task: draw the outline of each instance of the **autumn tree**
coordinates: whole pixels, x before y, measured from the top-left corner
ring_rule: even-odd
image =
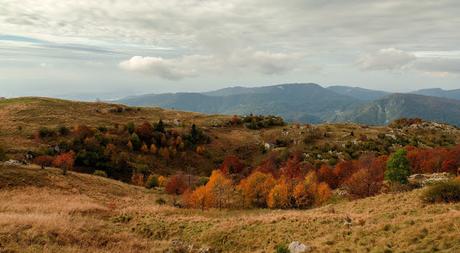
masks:
[[[33,161],[33,163],[38,165],[43,169],[52,165],[53,163],[54,158],[51,156],[45,155],[44,155],[36,157]]]
[[[294,196],[296,206],[300,208],[308,208],[314,205],[316,201],[316,193],[318,185],[318,179],[317,175],[315,171],[311,171],[306,175],[305,179],[298,183],[295,187],[293,193],[293,198]]]
[[[150,144],[153,137],[153,133],[154,129],[152,125],[150,123],[146,122],[144,122],[144,123],[138,126],[135,130],[135,132],[142,141]]]
[[[92,137],[94,133],[92,129],[89,127],[85,125],[79,125],[75,127],[72,133],[77,139],[82,140],[83,140],[89,137]]]
[[[332,196],[332,191],[328,184],[324,182],[321,182],[317,187],[316,191],[316,195],[315,202],[318,206],[323,204],[329,200]]]
[[[319,181],[324,182],[326,182],[330,187],[334,188],[334,189],[338,187],[339,182],[339,178],[336,174],[334,168],[329,166],[326,164],[322,164],[318,172],[318,175]]]
[[[241,189],[244,197],[244,202],[247,206],[260,207],[266,207],[266,202],[269,193],[275,184],[275,180],[271,174],[264,173],[257,171],[252,173],[246,178],[242,180],[238,186],[238,189]]]
[[[276,156],[273,154],[272,154],[258,166],[256,167],[255,171],[258,171],[264,173],[268,173],[275,177],[278,175],[277,167]]]
[[[230,156],[226,156],[220,168],[221,171],[225,174],[238,174],[242,172],[245,166],[237,156],[233,155],[228,155]]]
[[[133,143],[130,141],[128,141],[127,146],[127,147],[129,151],[133,151],[134,149]]]
[[[404,149],[400,149],[394,153],[389,159],[387,164],[387,168],[385,174],[385,179],[390,181],[391,182],[397,182],[402,184],[406,184],[407,183],[407,179],[410,174],[410,168],[409,161],[406,156],[408,152]]]
[[[56,167],[61,168],[63,172],[63,175],[66,175],[68,170],[70,170],[73,168],[75,159],[75,153],[71,151],[71,152],[64,153],[60,154],[53,159],[52,165]]]
[[[167,181],[168,181],[166,177],[162,176],[159,176],[158,179],[158,186],[163,187],[165,187],[167,183]]]
[[[338,185],[342,185],[356,170],[354,165],[352,161],[340,161],[335,167],[334,172],[334,176],[335,174]],[[334,185],[330,185],[332,186],[333,189],[334,187]]]
[[[159,153],[164,160],[168,161],[170,158],[170,152],[168,148],[164,147],[160,148],[160,149]]]
[[[296,153],[289,159],[281,169],[280,171],[282,176],[283,176],[292,181],[300,179],[304,176],[306,171],[302,166],[301,161],[302,163],[301,155]]]
[[[190,196],[187,200],[189,206],[193,208],[200,208],[198,209],[204,210],[205,208],[210,206],[210,202],[211,200],[208,187],[204,186],[200,186],[192,192]]]
[[[169,194],[179,195],[183,193],[187,190],[188,186],[187,185],[185,176],[182,174],[176,174],[170,178],[166,184],[165,189],[165,191]]]
[[[285,181],[286,180],[279,180],[279,181],[273,188],[270,192],[268,196],[267,203],[268,207],[274,209],[276,208],[281,209],[288,208],[289,206],[289,193],[288,186]]]
[[[360,158],[355,164],[356,168],[356,172],[355,172],[346,180],[344,184],[351,194],[358,197],[364,197],[371,196],[377,194],[380,190],[383,183],[386,168],[388,159],[387,156],[382,156],[376,157],[372,154],[363,154]]]
[[[157,154],[158,150],[158,149],[155,144],[151,144],[150,147],[150,153],[155,154]]]
[[[219,170],[214,170],[212,173],[206,186],[208,188],[210,195],[210,203],[215,207],[221,209],[227,207],[230,202],[231,196],[233,192],[233,188],[232,181],[228,178]]]
[[[148,146],[144,143],[143,143],[140,149],[141,152],[145,154],[149,152],[149,150]]]

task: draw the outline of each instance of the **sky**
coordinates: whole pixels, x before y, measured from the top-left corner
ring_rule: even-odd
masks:
[[[78,0],[0,0],[0,96],[8,97],[23,96],[50,96],[79,99],[118,98],[134,94],[212,90],[233,86],[246,86],[251,87],[275,84],[313,82],[323,86],[344,85],[399,92],[428,88],[460,89],[460,0],[357,1],[353,0],[228,0],[224,1],[204,0]]]

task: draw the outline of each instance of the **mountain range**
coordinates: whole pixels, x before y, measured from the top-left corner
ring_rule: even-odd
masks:
[[[395,119],[403,117],[416,117],[460,126],[460,90],[425,89],[407,93],[393,93],[356,87],[340,86],[331,86],[326,88],[314,83],[293,83],[251,88],[237,86],[209,92],[197,93],[177,93],[149,94],[124,98],[114,102],[134,106],[150,106],[212,114],[271,114],[281,116],[291,122],[313,123],[332,122],[352,122],[375,125],[384,125]]]

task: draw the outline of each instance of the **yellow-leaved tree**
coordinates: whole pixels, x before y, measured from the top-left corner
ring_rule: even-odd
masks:
[[[268,200],[267,201],[268,207],[273,208],[277,208],[281,209],[288,208],[289,206],[289,195],[288,186],[285,181],[286,180],[279,180],[279,181],[273,188],[270,192],[268,196]]]
[[[238,186],[238,190],[242,192],[244,199],[244,205],[254,207],[266,207],[266,201],[271,190],[275,184],[275,180],[271,174],[270,174],[257,171],[252,173],[246,178],[242,180]]]

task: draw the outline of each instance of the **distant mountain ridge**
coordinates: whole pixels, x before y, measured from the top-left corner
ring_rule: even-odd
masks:
[[[412,92],[412,93],[420,95],[431,96],[439,97],[443,97],[447,98],[460,100],[460,89],[448,90],[446,90],[438,88],[434,88],[430,89],[424,89]]]
[[[416,117],[431,121],[443,122],[455,125],[460,126],[460,100],[449,99],[412,94],[404,94],[396,93],[374,101],[354,109],[342,113],[335,118],[334,121],[349,121],[363,124],[378,125],[388,124],[390,122],[403,117],[412,118],[416,118]]]
[[[125,98],[114,102],[135,106],[150,106],[212,114],[271,114],[281,116],[288,121],[306,123],[339,122],[346,121],[377,125],[385,124],[392,120],[402,117],[418,117],[431,120],[448,123],[460,126],[460,100],[449,99],[410,93],[406,94],[395,94],[356,87],[338,86],[333,86],[325,88],[317,84],[311,83],[292,83],[251,88],[238,86],[202,93],[178,93],[150,94]],[[443,91],[435,94],[455,97],[456,91]],[[417,92],[426,92],[425,89]]]
[[[357,99],[367,101],[369,101],[381,98],[387,95],[391,94],[391,93],[383,91],[367,89],[358,87],[340,86],[329,86],[327,88],[337,93],[344,95],[350,96]]]

